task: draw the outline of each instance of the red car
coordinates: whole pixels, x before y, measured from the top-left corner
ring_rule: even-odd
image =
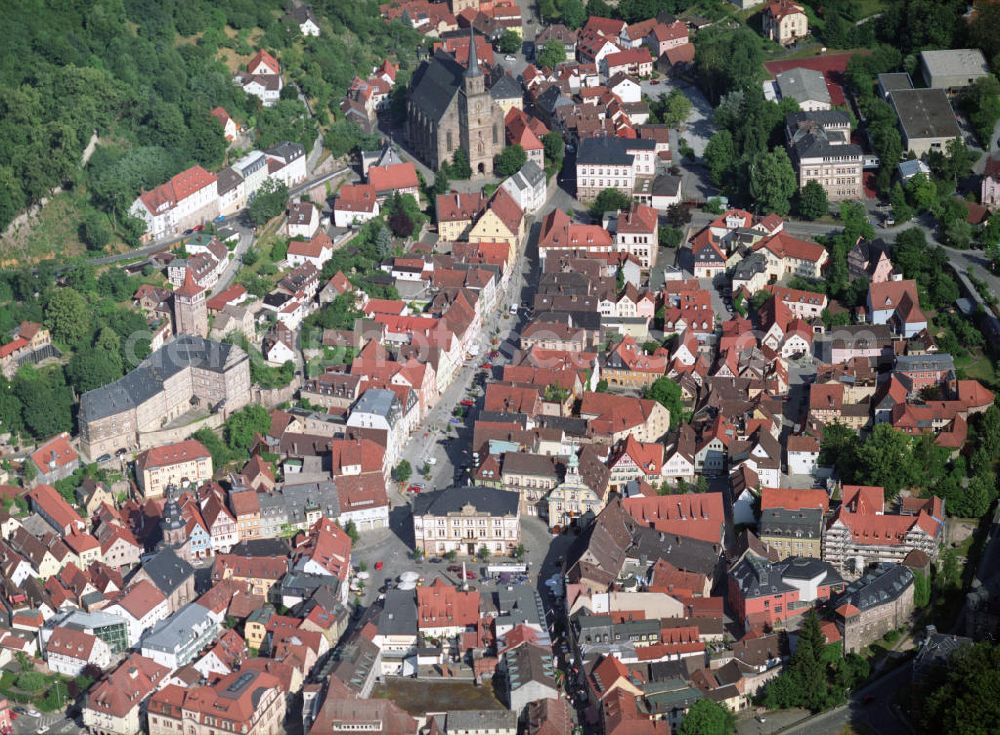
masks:
[[[454,573],[459,573],[462,569],[461,565],[456,565],[454,564],[447,567],[447,571]]]
[[[412,493],[420,493],[422,489],[421,485],[414,484],[407,487],[406,491]]]
[[[495,350],[491,351],[489,356],[492,358],[496,358],[500,356],[500,354],[499,350]]]
[[[382,561],[375,562],[374,569],[377,571],[383,570],[384,564]]]
[[[477,576],[475,572],[470,570],[467,570],[465,576],[467,580],[475,580]]]
[[[492,364],[488,362],[485,362],[480,365],[480,368],[484,370],[488,370],[492,369]]]
[[[464,399],[460,401],[460,404],[465,407],[472,407],[475,405],[473,400],[468,399]]]

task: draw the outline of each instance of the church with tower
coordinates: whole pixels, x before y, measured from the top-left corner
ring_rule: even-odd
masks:
[[[407,104],[407,140],[419,158],[435,171],[444,163],[450,162],[459,147],[466,152],[474,174],[493,174],[493,158],[503,150],[505,142],[502,108],[496,103],[486,86],[486,77],[479,61],[474,37],[470,36],[470,42],[467,67],[463,67],[451,54],[439,49],[430,60],[423,62],[414,74]]]

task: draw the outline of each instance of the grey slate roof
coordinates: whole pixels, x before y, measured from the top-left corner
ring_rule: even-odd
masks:
[[[794,589],[791,585],[785,582],[785,578],[801,580],[815,578],[822,575],[821,583],[825,585],[842,582],[842,578],[830,564],[821,560],[803,557],[790,557],[778,563],[771,563],[753,554],[748,554],[729,571],[745,598],[754,598],[782,593]]]
[[[912,571],[904,565],[882,563],[873,567],[862,576],[847,586],[842,595],[837,598],[834,605],[838,607],[844,604],[851,604],[863,611],[894,601],[912,584],[914,579]]]
[[[378,618],[377,626],[380,634],[385,635],[417,635],[417,613],[415,593],[407,590],[393,589],[386,593],[385,598],[382,603],[383,608]]]
[[[814,70],[799,67],[777,74],[776,79],[782,98],[791,98],[800,102],[815,101],[830,104],[831,100],[825,80],[822,73]]]
[[[897,90],[904,89],[912,89],[913,85],[912,80],[909,74],[905,72],[897,72],[895,73],[882,73],[877,76],[878,83],[883,93],[887,95]]]
[[[353,408],[352,412],[366,413],[380,416],[390,419],[393,415],[393,403],[399,403],[395,393],[387,389],[371,388],[363,393]]]
[[[211,615],[207,609],[196,603],[189,603],[168,618],[157,624],[149,634],[142,639],[142,647],[171,653],[175,651],[189,639],[198,635],[194,630],[211,623]]]
[[[168,547],[144,561],[141,567],[155,586],[167,597],[195,573],[193,566],[177,555],[173,549]]]
[[[461,86],[461,81],[465,70],[449,53],[439,50],[430,60],[423,62],[414,74],[410,94],[410,100],[429,120],[438,121],[448,109]]]
[[[284,161],[286,164],[305,155],[305,149],[301,144],[285,141],[264,150],[265,154],[270,157],[278,158]]]
[[[505,73],[496,80],[489,90],[491,97],[496,100],[503,99],[521,99],[523,96],[523,91],[519,83],[508,74]]]
[[[656,176],[653,182],[652,194],[659,196],[674,196],[679,195],[682,181],[681,177],[670,174],[663,173]]]
[[[485,512],[492,516],[517,516],[520,495],[516,493],[497,489],[474,486],[455,486],[434,492],[418,495],[414,502],[412,512],[414,516],[432,515],[437,516],[445,516],[451,513],[459,513],[465,505],[471,505],[481,512]]]
[[[519,190],[524,190],[533,188],[543,182],[545,177],[544,171],[533,161],[529,159],[521,168],[521,169],[510,177],[511,181],[516,185]]]
[[[950,371],[954,370],[954,361],[952,355],[945,353],[934,353],[936,354],[916,355],[900,355],[896,357],[895,370],[902,371],[922,371],[920,370]]]
[[[580,142],[577,158],[577,164],[621,165],[625,166],[632,165],[634,158],[634,154],[628,151],[642,149],[652,151],[656,146],[656,141],[651,139],[636,139],[630,140],[617,137],[601,137],[599,138],[586,138]]]
[[[794,510],[789,510],[781,508],[770,508],[762,511],[759,526],[759,536],[777,536],[790,538],[815,539],[821,537],[822,511],[818,508],[806,508]]]
[[[786,127],[793,130],[803,123],[808,122],[814,122],[822,127],[845,127],[850,128],[850,118],[845,111],[837,110],[821,110],[809,112],[801,111],[788,113],[785,118]]]
[[[80,416],[82,420],[93,420],[106,417],[141,404],[161,391],[165,380],[190,367],[221,373],[247,357],[246,353],[238,346],[207,340],[197,336],[182,335],[153,353],[139,364],[135,369],[113,383],[84,393],[80,400]]]

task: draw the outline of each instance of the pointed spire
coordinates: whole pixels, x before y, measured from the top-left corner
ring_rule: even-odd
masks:
[[[469,77],[481,76],[481,72],[478,61],[476,49],[475,36],[474,29],[470,23],[470,44],[468,58],[468,66],[464,76]]]
[[[193,296],[199,293],[203,290],[197,283],[194,278],[193,272],[190,267],[186,267],[184,280],[182,286],[175,291],[175,294],[183,296]]]

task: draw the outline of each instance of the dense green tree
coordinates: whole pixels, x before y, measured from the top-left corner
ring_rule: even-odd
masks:
[[[897,225],[902,224],[912,219],[914,213],[912,208],[907,201],[904,189],[901,183],[898,180],[893,186],[890,193],[890,201],[893,217]]]
[[[217,169],[222,163],[228,146],[223,129],[219,122],[205,110],[200,110],[190,115],[187,122],[188,129],[186,149],[191,159],[210,170]],[[295,89],[290,84],[287,89]]]
[[[240,457],[245,456],[249,451],[257,434],[265,435],[270,427],[270,416],[268,410],[262,406],[253,404],[245,407],[230,416],[225,425],[225,434],[226,442],[230,450]]]
[[[581,0],[561,0],[560,15],[562,22],[570,28],[575,29],[580,28],[586,20],[587,16],[587,12]]]
[[[250,219],[255,225],[259,226],[264,224],[284,211],[288,200],[288,188],[285,183],[274,179],[267,179],[251,197],[247,209],[247,213]]]
[[[859,439],[856,431],[838,422],[826,425],[823,432],[818,460],[820,466],[835,468],[842,478],[856,467]]]
[[[405,484],[410,478],[412,474],[412,468],[409,462],[404,459],[397,464],[392,473],[393,479],[402,484]]]
[[[521,50],[521,39],[520,35],[512,30],[508,29],[502,33],[498,43],[500,52],[506,54],[514,54]]]
[[[217,471],[225,467],[231,461],[231,454],[225,443],[219,436],[219,435],[207,427],[203,427],[194,433],[191,438],[195,439],[202,443],[212,456],[213,467]]]
[[[914,699],[917,704],[916,729],[919,735],[930,735],[940,733],[962,733],[966,735],[988,735],[995,732],[995,724],[1000,721],[1000,645],[990,642],[980,642],[959,648],[944,665],[931,671],[927,677],[919,683]]]
[[[80,223],[78,235],[90,251],[100,251],[110,242],[113,235],[111,228],[106,216],[100,212],[92,211],[86,214]]]
[[[557,172],[561,170],[563,164],[565,152],[565,143],[561,135],[555,131],[551,131],[544,136],[542,140],[545,150],[545,158],[549,163],[546,169],[550,172]]]
[[[739,26],[735,31],[728,27],[717,24],[705,29],[695,37],[695,70],[701,87],[712,104],[717,104],[725,92],[753,87],[763,78],[763,55],[759,38],[755,33],[745,26]]]
[[[795,651],[788,665],[778,678],[769,684],[764,695],[764,704],[770,708],[804,707],[816,713],[836,703],[838,693],[831,691],[830,670],[825,660],[826,644],[815,609],[805,613],[799,628]]]
[[[878,423],[857,451],[857,477],[863,484],[881,486],[885,489],[887,498],[895,498],[903,488],[913,484],[917,479],[914,474],[915,469],[913,447],[913,439],[885,423]]]
[[[773,212],[783,216],[789,213],[791,200],[797,189],[796,176],[789,157],[783,148],[775,148],[770,152],[759,155],[750,166],[750,192],[763,212]]]
[[[501,153],[496,156],[494,163],[494,171],[497,176],[504,177],[510,176],[518,172],[527,161],[527,155],[523,148],[518,144],[514,144],[503,149]]]
[[[89,347],[76,351],[66,367],[67,376],[74,389],[81,394],[87,391],[104,386],[116,380],[122,376],[121,359],[118,352],[110,352],[94,347]]]
[[[677,730],[678,735],[730,735],[734,732],[735,724],[735,718],[729,710],[709,699],[698,699],[684,716],[680,726]]]
[[[926,48],[952,48],[959,26],[959,21],[965,9],[965,0],[900,0],[887,6],[886,10],[877,21],[879,36],[888,42],[895,44],[905,54],[913,53]]]
[[[969,479],[967,487],[955,497],[950,499],[947,508],[949,513],[958,517],[969,518],[980,518],[986,514],[996,496],[996,476],[991,472],[986,472],[976,475]]]
[[[565,48],[563,43],[557,39],[552,38],[546,41],[544,45],[536,52],[536,63],[539,68],[553,68],[566,60]]]
[[[24,425],[35,438],[47,438],[63,431],[72,431],[72,394],[65,382],[63,371],[56,367],[40,370],[21,368],[13,382],[13,393],[22,405],[21,415]]]
[[[929,604],[931,595],[931,587],[929,578],[927,574],[922,572],[914,572],[914,590],[913,599],[914,605],[917,609],[921,609],[925,607]]]
[[[715,186],[722,187],[727,183],[728,176],[736,163],[737,158],[732,134],[728,130],[722,129],[713,133],[705,147],[704,156],[705,163],[708,168],[710,180]]]
[[[45,309],[46,324],[51,330],[53,338],[71,346],[76,346],[89,334],[91,326],[91,312],[86,300],[80,293],[70,287],[54,289],[49,297]]]
[[[829,203],[826,191],[821,184],[814,180],[809,180],[799,193],[798,200],[798,211],[801,216],[807,219],[814,220],[828,213],[829,211]]]
[[[102,296],[108,297],[116,301],[124,301],[131,298],[135,291],[135,283],[122,268],[112,267],[104,271],[96,281],[96,292]]]
[[[600,218],[605,212],[616,211],[629,208],[631,204],[631,197],[627,194],[617,189],[608,188],[601,191],[591,205],[589,210],[591,215],[596,218]]]
[[[681,401],[681,392],[678,384],[670,378],[662,377],[654,381],[645,392],[645,397],[656,401],[666,408],[670,413],[671,425],[675,427],[679,425],[683,409]]]
[[[270,147],[282,141],[290,141],[299,143],[304,146],[307,152],[311,149],[316,135],[316,126],[314,121],[309,118],[306,110],[298,100],[281,100],[272,106],[261,108],[257,114],[257,145],[261,148]],[[335,133],[332,126],[323,142],[333,142]],[[338,129],[338,133],[344,132]]]
[[[448,168],[451,177],[457,180],[468,180],[472,175],[472,171],[468,156],[465,150],[459,147],[453,155],[452,161]]]
[[[662,122],[671,127],[678,128],[682,128],[691,113],[693,106],[690,100],[682,90],[678,89],[674,89],[663,100],[663,106],[660,115]]]

